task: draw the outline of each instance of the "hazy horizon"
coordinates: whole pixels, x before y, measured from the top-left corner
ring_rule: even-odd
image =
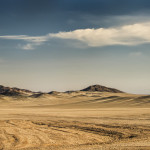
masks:
[[[118,89],[125,92],[140,94],[150,94],[150,71],[149,67],[150,61],[150,19],[149,15],[150,9],[150,1],[144,0],[121,1],[119,0],[66,0],[12,0],[0,0],[0,71],[0,85],[28,89],[34,91],[41,91],[46,92],[54,90],[58,91],[79,90],[91,85],[97,84]]]

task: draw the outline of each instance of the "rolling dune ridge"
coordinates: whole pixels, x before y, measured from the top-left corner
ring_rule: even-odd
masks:
[[[23,93],[23,95],[18,94],[12,95],[0,95],[0,134],[0,149],[3,150],[49,150],[81,150],[120,149],[126,150],[127,149],[150,149],[150,126],[149,122],[150,118],[150,95],[138,95],[125,93],[121,92],[117,93],[93,91],[68,91],[70,92],[32,93]]]

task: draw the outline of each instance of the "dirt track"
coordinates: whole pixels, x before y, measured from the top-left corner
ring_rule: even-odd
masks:
[[[72,149],[132,149],[136,148],[145,149],[150,149],[150,126],[149,121],[150,117],[150,113],[149,109],[134,109],[124,108],[123,110],[115,108],[111,109],[106,109],[105,108],[98,110],[80,110],[76,109],[72,110],[51,110],[43,112],[38,109],[37,112],[29,109],[27,111],[28,113],[23,112],[23,109],[19,109],[15,114],[15,112],[11,115],[6,115],[6,110],[1,111],[5,117],[1,118],[0,125],[0,148],[5,150],[10,149],[50,149],[54,150],[61,149],[59,150]]]
[[[138,107],[133,107],[135,101],[130,99],[130,103],[129,107],[125,107],[129,101],[129,99],[122,103],[123,99],[118,101],[113,99],[114,97],[109,98],[108,100],[105,98],[106,106],[103,100],[101,104],[99,101],[94,101],[95,97],[83,97],[63,98],[59,96],[58,98],[51,97],[48,99],[30,100],[32,99],[19,101],[17,100],[1,100],[0,113],[0,149],[3,150],[61,150],[101,150],[114,149],[116,150],[121,149],[125,150],[144,149],[150,149],[150,109],[145,107],[144,103],[148,103],[149,99],[143,99],[142,102],[138,102]],[[123,106],[121,107],[110,107],[112,103],[117,106]],[[143,104],[141,108],[139,108],[139,104]],[[75,103],[79,107],[81,108],[76,108]],[[89,107],[91,104],[91,108]],[[60,101],[62,104],[61,106]]]

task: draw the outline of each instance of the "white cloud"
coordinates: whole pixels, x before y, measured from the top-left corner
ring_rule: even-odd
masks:
[[[40,45],[45,42],[50,40],[52,38],[68,40],[76,40],[87,45],[87,46],[94,47],[98,47],[112,45],[129,45],[129,46],[133,45],[137,45],[146,43],[150,43],[150,22],[145,22],[147,23],[139,23],[130,25],[126,25],[118,27],[107,28],[89,29],[80,29],[68,32],[49,33],[49,34],[42,36],[37,36],[17,35],[8,35],[0,36],[1,40],[2,39],[23,40],[27,42],[27,44],[22,46],[22,49],[34,49],[36,45],[37,46]]]
[[[29,44],[23,45],[19,45],[19,47],[25,50],[30,50],[34,49],[33,44],[27,43]]]
[[[87,44],[89,46],[94,47],[98,47],[112,45],[136,45],[146,43],[150,43],[150,23],[140,23],[142,24],[137,24],[129,25],[113,28],[107,28],[89,29],[81,29],[68,32],[61,32],[54,34],[50,34],[50,36],[54,38],[67,39],[79,40],[80,41]]]
[[[20,48],[26,50],[30,50],[35,49],[36,46],[40,45],[44,42],[48,40],[48,36],[47,35],[43,36],[34,36],[20,35],[3,35],[5,36],[0,36],[1,39],[17,40],[23,40],[27,42],[28,43],[24,45],[20,45],[19,43],[18,48]]]
[[[43,42],[36,43],[32,42],[28,43],[24,45],[18,44],[17,48],[20,48],[26,50],[31,50],[35,49],[35,48],[43,43]]]
[[[19,40],[25,40],[26,41],[38,43],[46,41],[47,36],[34,36],[20,35],[3,35],[5,36],[0,36],[0,38],[5,39]]]

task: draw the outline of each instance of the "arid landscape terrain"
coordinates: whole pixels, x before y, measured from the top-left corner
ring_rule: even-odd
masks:
[[[150,46],[150,0],[0,0],[0,150],[150,150]]]
[[[111,149],[120,150],[132,150],[136,149],[141,150],[150,149],[150,95],[138,95],[125,93],[118,90],[97,85],[95,85],[79,91],[56,92],[54,91],[47,93],[37,93],[26,90],[22,90],[17,88],[8,88],[0,85],[0,149],[3,150],[51,150],[104,150]]]

